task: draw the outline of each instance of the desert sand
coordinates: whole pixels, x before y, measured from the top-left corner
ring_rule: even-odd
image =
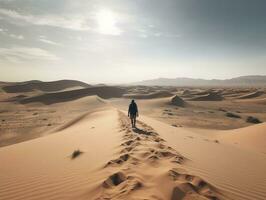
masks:
[[[170,200],[220,199],[241,200],[266,200],[266,140],[265,132],[266,110],[265,106],[266,90],[262,88],[186,88],[149,86],[95,86],[73,81],[46,82],[32,81],[21,83],[1,83],[0,101],[0,162],[0,199],[6,200],[61,199],[127,199]],[[127,115],[127,108],[131,98],[136,99],[140,113],[137,124],[137,128],[131,128],[130,121]]]

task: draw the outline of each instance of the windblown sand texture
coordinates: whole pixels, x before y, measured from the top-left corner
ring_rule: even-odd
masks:
[[[157,200],[205,200],[209,199],[242,200],[266,200],[266,139],[265,135],[266,125],[265,90],[261,88],[183,88],[151,86],[119,86],[89,85],[74,81],[48,83],[35,81],[20,83],[1,83],[0,101],[0,200],[55,200],[85,199],[96,200],[108,199]],[[135,98],[139,108],[140,114],[137,123],[137,128],[131,128],[130,120],[127,116],[127,109],[131,98]],[[259,119],[262,123],[257,124],[247,121],[248,116]],[[228,113],[233,113],[240,118],[229,117]]]

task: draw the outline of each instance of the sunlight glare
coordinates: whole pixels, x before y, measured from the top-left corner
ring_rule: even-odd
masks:
[[[122,31],[116,26],[117,22],[117,18],[114,12],[110,10],[106,9],[101,9],[103,10],[98,11],[96,15],[96,19],[98,26],[98,32],[102,34],[116,35],[120,35]]]

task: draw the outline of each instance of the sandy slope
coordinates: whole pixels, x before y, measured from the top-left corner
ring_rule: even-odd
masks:
[[[157,98],[170,97],[174,95],[171,92],[167,91],[156,91],[158,92],[149,93],[145,92],[144,94],[126,94],[122,97],[133,99],[152,99]]]
[[[75,123],[74,125],[56,134],[0,149],[0,157],[4,164],[0,167],[1,172],[0,199],[7,199],[121,199],[180,199],[180,197],[186,197],[186,199],[206,199],[206,197],[211,197],[222,196],[216,192],[216,189],[199,177],[187,174],[185,170],[181,168],[181,164],[185,161],[185,158],[175,150],[168,146],[160,136],[150,127],[142,122],[137,130],[132,131],[129,125],[129,120],[125,115],[114,110],[109,110],[92,114]],[[85,152],[76,159],[71,159],[69,156],[73,150],[79,148]],[[163,180],[163,187],[161,184]]]
[[[252,99],[248,99],[240,100],[236,101],[240,103],[244,103],[259,104],[266,105],[266,98],[264,97],[265,98],[260,98],[256,99],[258,98]]]
[[[177,150],[183,155],[191,161],[186,163],[187,170],[192,174],[196,174],[219,188],[226,195],[226,199],[255,199],[253,200],[266,199],[266,194],[265,190],[266,186],[266,177],[264,172],[266,167],[266,155],[253,151],[249,151],[242,148],[242,146],[233,146],[218,140],[214,137],[207,137],[208,134],[202,136],[190,130],[168,126],[151,118],[143,117],[142,120],[152,126],[167,142],[170,146]]]
[[[34,81],[31,81],[15,83],[10,83],[7,85],[3,87],[3,90],[9,93],[20,93],[31,92],[37,90],[43,91],[46,92],[50,92],[63,90],[71,88],[84,88],[89,87],[89,85],[85,83],[79,81],[73,80],[63,80],[47,82],[37,81],[38,80]]]
[[[207,95],[198,96],[191,98],[190,101],[219,101],[223,100],[223,99],[222,95],[221,95],[217,93],[210,92],[210,93],[205,94]]]
[[[129,121],[125,114],[112,108],[106,110],[82,115],[75,121],[65,126],[58,132],[52,135],[5,147],[0,149],[0,199],[46,199],[157,199],[187,199],[251,199],[262,200],[266,198],[266,179],[264,171],[266,167],[266,159],[265,155],[249,151],[219,142],[215,142],[211,137],[203,136],[182,128],[173,127],[142,115],[138,124],[138,129],[131,129]],[[77,149],[85,152],[75,159],[71,159],[70,154]]]
[[[71,199],[132,199],[165,200],[223,199],[240,200],[266,200],[266,153],[265,123],[254,126],[246,122],[246,116],[254,116],[265,120],[265,99],[263,95],[257,97],[257,92],[235,90],[229,91],[225,90],[229,95],[236,94],[245,98],[235,100],[224,98],[220,90],[195,89],[185,93],[189,93],[190,97],[178,96],[173,97],[174,90],[164,93],[160,92],[161,88],[133,88],[128,96],[136,98],[140,96],[129,96],[135,93],[140,95],[141,100],[137,100],[140,110],[140,117],[137,129],[131,129],[129,120],[125,114],[130,99],[123,98],[104,100],[97,96],[90,96],[96,94],[105,98],[120,97],[126,91],[119,87],[98,86],[70,91],[47,93],[32,92],[22,96],[18,93],[0,93],[0,98],[2,107],[0,111],[0,145],[12,145],[0,148],[0,199],[6,200],[15,199],[39,200],[56,199],[60,200]],[[226,117],[226,112],[238,113],[241,118],[235,119]],[[77,148],[83,152],[73,160],[71,155]],[[245,126],[250,126],[245,128],[223,131],[217,131],[217,129],[226,127],[231,129]],[[196,97],[198,101],[187,101],[192,97]],[[204,126],[210,130],[198,129]],[[144,95],[149,90],[150,95]],[[18,104],[22,101],[26,104]]]
[[[82,98],[87,96],[91,96],[96,95],[102,98],[108,98],[121,97],[123,93],[124,95],[125,90],[119,87],[105,86],[95,86],[93,87],[79,89],[67,91],[48,93],[42,94],[20,100],[22,101],[19,102],[25,104],[30,103],[34,103],[38,102],[40,103],[49,105],[50,104],[65,102],[74,100]]]
[[[81,116],[90,112],[94,112],[95,110],[104,109],[108,104],[102,99],[96,96],[90,96],[68,102],[62,103],[58,103],[47,106],[45,106],[39,102],[30,104],[23,105],[19,104],[15,104],[12,102],[1,103],[2,107],[0,109],[0,146],[4,146],[24,141],[35,138],[52,133],[54,130],[66,125]]]
[[[185,104],[182,105],[180,101],[176,104],[172,102],[172,97],[168,97],[166,98],[161,98],[144,100],[140,99],[136,101],[139,107],[139,109],[142,115],[146,115],[167,123],[171,125],[187,127],[200,128],[206,129],[225,130],[234,129],[242,127],[246,127],[252,125],[246,121],[247,117],[250,116],[256,117],[262,121],[262,122],[266,121],[266,107],[261,104],[250,103],[244,102],[238,102],[245,100],[230,101],[232,100],[214,101],[189,101],[182,98]],[[111,100],[111,104],[120,109],[127,110],[130,99],[124,99],[119,98]],[[237,119],[228,117],[227,112],[235,113],[241,117]]]
[[[1,161],[0,170],[0,199],[68,199],[72,196],[78,196],[87,192],[90,185],[94,183],[96,177],[100,177],[95,170],[100,168],[111,157],[114,150],[119,141],[121,135],[117,130],[117,116],[113,115],[114,111],[108,111],[89,115],[81,120],[76,122],[76,124],[61,132],[37,139],[6,147],[0,149],[0,157]],[[73,160],[69,157],[75,149],[79,149],[84,152],[81,156]],[[89,197],[89,195],[84,196]]]
[[[262,124],[255,125],[248,127],[232,130],[219,132],[217,138],[230,143],[240,145],[240,146],[255,150],[256,151],[266,154],[266,133],[265,135],[266,127],[266,123],[262,123]]]
[[[262,91],[258,91],[250,93],[249,93],[242,96],[238,97],[238,99],[249,99],[258,97],[264,94],[266,94]]]

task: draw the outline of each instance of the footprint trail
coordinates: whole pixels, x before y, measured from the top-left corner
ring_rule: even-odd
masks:
[[[195,199],[205,200],[209,199],[213,200],[224,199],[219,193],[216,188],[199,177],[187,173],[183,165],[186,160],[187,159],[174,149],[167,145],[166,141],[150,126],[140,121],[137,122],[137,128],[131,128],[130,120],[128,118],[125,114],[119,111],[119,131],[123,133],[119,147],[118,153],[114,154],[118,156],[107,162],[103,169],[109,172],[111,174],[103,180],[100,186],[100,191],[96,198],[93,199],[100,200],[107,199],[111,200],[120,199],[133,199],[138,200],[142,199],[153,200],[161,200],[165,199],[174,200],[197,200]]]

